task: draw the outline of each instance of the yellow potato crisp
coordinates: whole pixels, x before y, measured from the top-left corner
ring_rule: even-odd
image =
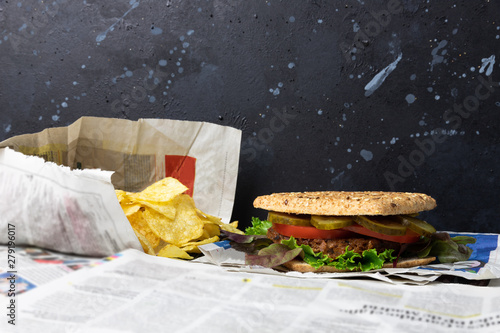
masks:
[[[191,256],[185,251],[174,245],[170,244],[164,247],[159,251],[158,256],[165,257],[173,258],[188,259],[193,259],[193,257]]]
[[[151,185],[142,191],[135,193],[120,190],[116,190],[116,194],[125,215],[128,219],[145,252],[151,255],[173,258],[186,259],[194,259],[189,253],[201,253],[197,246],[218,241],[222,230],[243,234],[243,232],[237,229],[237,222],[226,224],[222,222],[220,218],[207,214],[196,208],[193,198],[184,193],[188,188],[174,178],[168,177]]]

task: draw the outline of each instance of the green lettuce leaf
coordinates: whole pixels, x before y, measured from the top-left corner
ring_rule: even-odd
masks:
[[[329,257],[323,253],[315,253],[309,245],[297,245],[296,239],[294,237],[290,237],[290,239],[280,242],[292,249],[301,248],[304,252],[300,255],[304,261],[313,267],[317,269],[325,265],[332,266],[341,270],[356,270],[367,271],[381,268],[385,262],[391,262],[397,258],[393,256],[392,257],[393,249],[388,249],[378,254],[375,249],[365,250],[361,254],[350,251],[346,246],[345,253],[334,259]]]
[[[257,255],[248,254],[245,256],[245,260],[246,264],[251,265],[259,265],[265,267],[275,267],[283,264],[295,258],[301,254],[302,250],[299,248],[291,249],[287,246],[282,244],[274,243],[260,250]]]
[[[252,221],[252,226],[245,229],[245,234],[248,235],[265,235],[267,234],[267,230],[272,227],[272,223],[266,220],[260,220],[259,218],[253,217],[251,223]]]
[[[243,252],[250,254],[256,254],[262,249],[274,243],[264,235],[244,235],[238,234],[223,230],[222,233],[231,241],[231,245],[235,250]]]
[[[457,236],[452,238],[447,232],[437,232],[430,237],[428,246],[421,250],[417,253],[419,257],[435,256],[441,263],[448,263],[460,261],[465,261],[469,259],[473,251],[473,250],[465,244],[472,244],[476,242],[475,238],[468,236]]]

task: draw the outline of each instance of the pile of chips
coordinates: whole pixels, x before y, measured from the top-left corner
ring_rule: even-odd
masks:
[[[218,241],[221,229],[241,234],[243,233],[237,228],[237,221],[227,224],[222,222],[220,218],[206,214],[196,208],[194,201],[190,196],[184,193],[188,188],[176,179],[171,177],[167,177],[151,185],[142,191],[138,193],[115,190],[121,206],[141,244],[145,252],[152,255],[174,258],[193,259],[192,254],[201,253],[197,246]]]

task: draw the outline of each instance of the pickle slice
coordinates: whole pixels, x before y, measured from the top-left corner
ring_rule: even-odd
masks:
[[[318,229],[326,230],[330,230],[342,228],[354,224],[354,219],[350,216],[322,216],[313,215],[311,218],[311,224]]]
[[[399,215],[401,216],[397,216],[397,219],[404,225],[409,229],[423,236],[429,236],[437,231],[436,230],[431,224],[430,224],[423,220],[407,215]]]
[[[289,214],[277,212],[270,212],[269,211],[267,220],[273,223],[292,225],[299,226],[311,226],[310,221],[310,216],[308,215],[303,215]]]
[[[401,236],[406,234],[407,227],[398,221],[385,216],[380,217],[366,216],[355,216],[354,221],[360,225],[372,231],[386,235]]]

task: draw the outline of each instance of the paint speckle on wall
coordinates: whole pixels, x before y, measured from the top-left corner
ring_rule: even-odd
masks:
[[[488,58],[484,58],[480,61],[482,61],[482,64],[479,70],[479,73],[485,73],[487,77],[491,75],[493,71],[493,67],[495,63],[495,55],[492,55]]]
[[[122,15],[122,17],[117,20],[103,32],[99,33],[96,38],[96,42],[99,43],[103,42],[106,38],[108,33],[114,31],[116,25],[128,15],[131,11],[139,6],[140,2],[139,0],[130,0],[128,4],[132,6]]]
[[[414,94],[409,94],[405,97],[405,101],[406,100],[408,104],[411,104],[415,102],[416,98]]]
[[[448,42],[447,40],[443,40],[439,42],[439,43],[431,52],[432,58],[431,65],[431,69],[429,70],[433,71],[435,65],[443,63],[446,63],[447,61],[444,56],[447,54],[447,50],[443,48],[447,47]]]
[[[360,154],[364,159],[366,161],[371,161],[373,158],[373,153],[371,151],[364,149],[363,148],[360,152]]]
[[[5,133],[9,133],[11,130],[12,126],[9,122],[9,124],[3,124],[4,131]]]
[[[160,28],[153,25],[150,30],[151,32],[151,34],[156,35],[161,35],[163,33],[163,29]]]
[[[401,52],[395,61],[394,61],[377,74],[374,77],[365,87],[365,96],[367,97],[373,94],[374,91],[378,89],[389,75],[390,74],[395,70],[397,65],[402,58],[402,54]]]

